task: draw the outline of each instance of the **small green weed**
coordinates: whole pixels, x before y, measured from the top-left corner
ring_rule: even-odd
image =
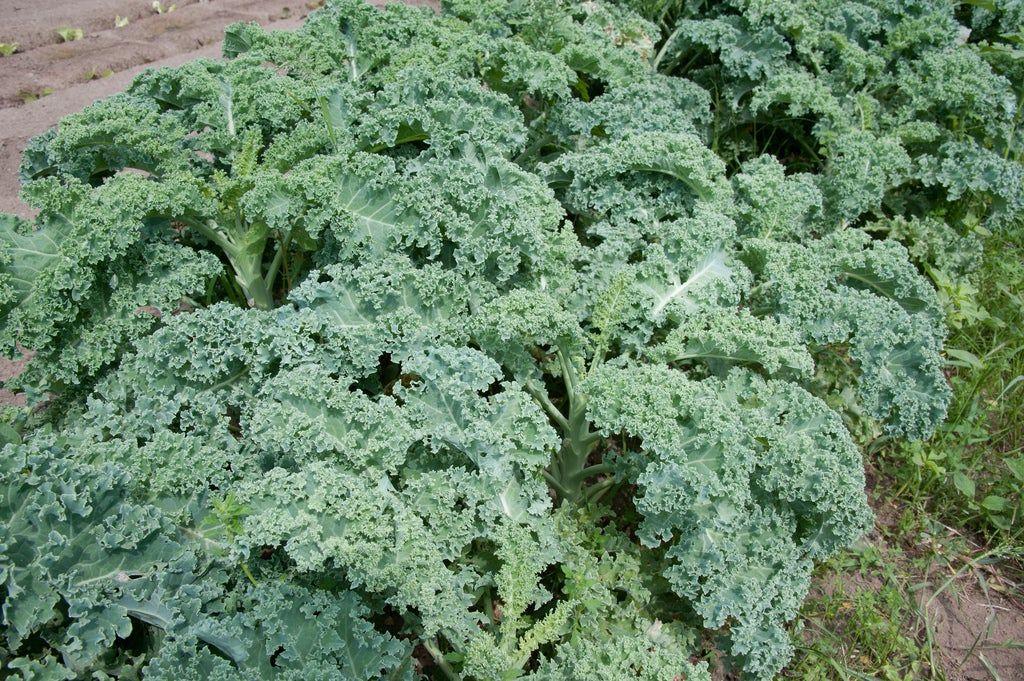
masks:
[[[103,69],[101,70],[94,67],[85,73],[84,80],[89,81],[96,80],[108,77],[113,74],[113,70],[109,68]]]
[[[73,27],[61,27],[56,29],[56,33],[60,36],[63,42],[70,42],[80,40],[84,37],[84,33],[82,29]]]
[[[906,560],[898,551],[882,550],[872,544],[844,553],[818,570],[819,592],[805,603],[795,639],[798,655],[785,677],[810,681],[880,679],[886,681],[908,681],[922,679],[942,679],[941,670],[933,668],[930,642],[922,634],[926,628],[909,585]]]
[[[26,104],[30,103],[53,93],[54,89],[50,87],[44,87],[37,90],[23,90],[18,93],[19,98]]]

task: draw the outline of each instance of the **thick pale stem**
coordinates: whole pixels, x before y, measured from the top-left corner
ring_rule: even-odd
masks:
[[[542,388],[537,388],[531,383],[527,382],[525,386],[527,390],[534,398],[547,412],[549,416],[564,433],[568,428],[568,422],[564,416],[550,400],[544,392]]]
[[[596,504],[615,484],[615,480],[611,478],[607,478],[586,489],[584,495],[588,502]]]
[[[279,243],[277,250],[265,277],[267,288],[272,291],[280,268],[282,264],[286,260],[291,238],[291,233],[290,231],[283,236]]]
[[[236,234],[229,236],[214,221],[186,220],[186,223],[222,249],[227,257],[235,274],[235,280],[241,288],[249,304],[260,309],[271,309],[274,305],[271,289],[262,271],[263,251],[266,238],[257,239],[249,243],[238,243],[240,237]],[[235,232],[243,232],[239,229]]]
[[[652,61],[651,65],[653,71],[657,71],[668,50],[673,44],[682,30],[682,28],[678,28],[666,39],[656,56]]]
[[[547,481],[555,490],[558,494],[564,498],[570,495],[570,491],[561,484],[561,474],[553,474],[547,471],[544,471],[544,476]]]
[[[591,430],[591,425],[586,416],[586,396],[579,391],[579,376],[571,360],[558,348],[556,355],[569,403],[568,415],[563,414],[553,403],[542,387],[538,387],[529,382],[525,384],[526,389],[543,408],[561,432],[563,437],[561,446],[544,475],[548,482],[562,500],[574,501],[583,498],[584,483],[592,477],[613,471],[611,465],[602,463],[587,467],[588,459],[601,441],[601,436]]]
[[[601,439],[590,430],[590,424],[586,417],[586,399],[581,395],[577,394],[571,399],[568,425],[559,455],[560,483],[569,498],[575,499],[580,496],[586,476],[584,472],[589,457]]]
[[[598,475],[610,473],[614,471],[614,466],[609,463],[601,463],[584,468],[580,473],[581,479],[586,479]]]
[[[247,258],[240,262],[232,262],[233,266],[236,272],[236,278],[243,290],[250,305],[257,308],[267,310],[273,308],[273,298],[267,283],[262,274],[261,258],[258,260],[254,258]]]

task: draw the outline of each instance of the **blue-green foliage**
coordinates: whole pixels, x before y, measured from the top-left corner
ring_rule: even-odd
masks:
[[[660,71],[692,79],[717,94],[716,117],[707,132],[712,145],[737,166],[767,150],[796,168],[817,171],[828,225],[846,224],[873,215],[938,216],[966,235],[981,221],[989,228],[1007,227],[1024,208],[1024,150],[1020,133],[1021,62],[1020,3],[1014,0],[963,5],[941,1],[916,3],[867,0],[734,0],[717,3],[691,3],[674,0],[627,0],[629,4],[661,24],[665,35],[655,59]]]
[[[17,382],[41,408],[3,453],[0,537],[3,672],[23,678],[591,680],[709,678],[700,643],[713,631],[730,667],[752,679],[771,679],[792,653],[785,627],[806,595],[813,564],[854,541],[871,525],[861,457],[849,429],[867,424],[896,436],[927,437],[944,416],[949,392],[941,371],[942,309],[919,264],[969,268],[969,238],[942,220],[979,196],[993,226],[1020,208],[1018,168],[1005,153],[1016,105],[996,67],[955,41],[958,17],[941,7],[889,11],[844,2],[821,16],[805,2],[732,3],[682,18],[668,8],[649,17],[674,24],[671,35],[620,4],[561,0],[451,0],[441,11],[337,0],[292,33],[267,33],[254,24],[229,27],[223,60],[145,72],[124,92],[73,115],[29,146],[22,168],[25,197],[40,214],[34,221],[0,217],[0,342],[37,353]],[[781,110],[814,117],[812,157],[774,156],[721,132],[722,120]],[[885,108],[869,91],[884,75]],[[688,59],[698,66],[690,79],[678,75]],[[948,93],[920,85],[941,78]]]

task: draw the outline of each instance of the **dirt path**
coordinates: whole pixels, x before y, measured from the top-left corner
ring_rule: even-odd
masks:
[[[158,13],[149,0],[0,0],[0,42],[18,44],[17,53],[0,59],[0,212],[28,215],[30,210],[17,198],[20,157],[26,141],[53,126],[65,115],[79,110],[99,98],[121,91],[145,68],[177,65],[195,58],[219,56],[223,31],[228,24],[241,21],[255,21],[272,29],[289,30],[297,27],[316,4],[316,0],[160,0],[165,13]],[[64,27],[81,29],[83,38],[65,43],[56,31]],[[128,25],[115,28],[115,17],[127,17]],[[433,4],[426,0],[415,0],[410,4]],[[174,11],[166,11],[174,3]]]

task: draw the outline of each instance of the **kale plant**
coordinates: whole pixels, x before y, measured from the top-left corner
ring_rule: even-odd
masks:
[[[944,417],[949,391],[942,372],[943,312],[914,251],[875,227],[875,218],[916,225],[915,202],[957,199],[941,170],[969,140],[1002,131],[1000,119],[979,119],[913,157],[891,131],[822,132],[834,160],[804,167],[785,154],[723,154],[719,79],[760,81],[756,106],[777,107],[784,78],[799,78],[786,34],[742,25],[765,44],[734,39],[746,15],[723,9],[663,40],[658,26],[624,5],[560,0],[450,0],[441,11],[336,0],[290,34],[242,24],[227,29],[225,58],[143,73],[125,92],[90,106],[31,143],[22,163],[23,196],[39,213],[32,221],[0,216],[0,335],[9,353],[36,353],[16,383],[37,406],[3,452],[0,554],[4,673],[27,679],[420,679],[593,681],[707,679],[706,652],[717,646],[728,666],[750,679],[771,679],[793,653],[787,626],[807,593],[813,565],[860,538],[871,525],[862,458],[850,429],[867,422],[895,437],[926,438]],[[682,61],[682,39],[722,54],[693,80],[655,68]],[[985,178],[969,188],[993,194],[993,221],[1018,204]],[[1001,155],[993,178],[1020,171]],[[901,200],[887,201],[898,176]]]
[[[955,3],[937,0],[918,2],[882,2],[874,0],[729,0],[725,2],[684,2],[680,0],[630,0],[629,4],[664,28],[653,63],[661,72],[690,78],[715,95],[715,112],[709,143],[735,168],[765,152],[773,153],[789,167],[818,175],[826,213],[832,220],[862,223],[868,230],[899,239],[908,245],[915,261],[956,278],[976,268],[981,250],[976,238],[992,229],[1006,229],[1024,210],[1024,147],[1020,103],[1024,85],[1024,6],[1017,0]]]

